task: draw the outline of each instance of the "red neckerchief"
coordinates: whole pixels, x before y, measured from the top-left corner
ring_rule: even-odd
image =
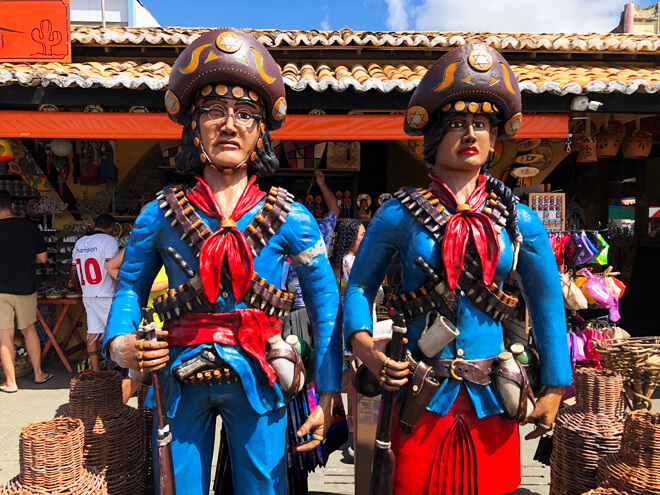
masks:
[[[470,196],[466,205],[459,205],[458,200],[453,192],[446,184],[431,174],[432,182],[428,189],[445,206],[456,212],[449,217],[442,244],[442,255],[447,275],[447,282],[451,291],[456,288],[463,266],[466,249],[469,239],[473,244],[481,261],[483,282],[486,286],[491,285],[499,258],[500,250],[496,231],[490,218],[486,215],[476,211],[487,199],[489,195],[485,188],[486,180],[484,175],[479,176],[477,186]]]
[[[209,302],[214,303],[217,299],[221,283],[221,268],[226,256],[233,290],[236,301],[241,301],[247,292],[253,271],[253,258],[244,235],[235,228],[235,222],[258,203],[266,194],[253,185],[257,176],[252,177],[243,191],[236,205],[228,222],[225,218],[215,198],[214,192],[202,178],[198,176],[196,186],[187,192],[188,199],[204,213],[221,221],[221,227],[208,238],[202,246],[199,258],[200,278]]]

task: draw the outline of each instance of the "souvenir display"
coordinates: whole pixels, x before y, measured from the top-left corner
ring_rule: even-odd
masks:
[[[565,230],[565,193],[530,193],[529,198],[529,206],[540,218],[548,232],[555,232]]]
[[[360,220],[371,220],[371,211],[370,207],[371,203],[371,197],[366,194],[360,194],[357,198],[357,203],[359,208],[358,213]]]

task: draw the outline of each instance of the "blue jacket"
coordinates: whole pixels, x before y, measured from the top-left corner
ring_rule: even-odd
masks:
[[[347,343],[353,332],[364,330],[372,332],[371,304],[392,256],[398,251],[402,264],[402,292],[410,292],[426,283],[426,277],[413,261],[420,255],[437,271],[441,266],[441,247],[430,234],[396,198],[383,204],[371,221],[359,248],[344,297],[344,330]],[[539,218],[526,206],[518,204],[518,225],[524,241],[520,252],[517,270],[532,321],[533,330],[541,360],[541,381],[544,386],[567,385],[571,384],[571,370],[566,335],[566,327],[559,275],[547,234]],[[456,326],[461,334],[435,357],[452,359],[456,357],[471,360],[494,357],[504,350],[502,325],[482,312],[467,298],[459,294]],[[470,396],[479,418],[504,412],[491,385],[484,387],[465,381]],[[450,409],[458,394],[461,382],[452,378],[443,381],[427,409],[444,416]],[[506,230],[499,233],[500,257],[496,270],[494,282],[500,286],[512,267],[513,247]],[[408,321],[407,348],[418,360],[423,357],[416,343],[424,329],[426,316],[422,315]]]
[[[334,277],[316,221],[302,205],[294,202],[286,221],[253,260],[254,272],[276,287],[280,287],[283,267],[287,255],[291,258],[298,274],[312,324],[315,339],[314,352],[316,387],[317,392],[337,392],[341,389],[342,345],[340,331],[335,325],[338,302],[338,293]],[[198,273],[198,262],[185,243],[179,238],[155,200],[146,206],[136,221],[126,248],[118,279],[104,340],[104,353],[108,358],[108,343],[115,337],[136,331],[140,321],[140,308],[146,305],[151,285],[161,266],[165,265],[170,288],[187,282],[187,277],[163,250],[172,245]],[[205,344],[189,347],[171,346],[169,363],[161,372],[168,415],[173,418],[181,393],[181,386],[170,373],[171,367],[207,348],[214,347],[220,356],[239,374],[251,405],[259,415],[286,405],[279,386],[270,386],[258,364],[239,347],[216,344]],[[247,308],[246,302],[236,301],[230,287],[225,287],[219,294],[214,309],[216,313],[226,313]],[[264,205],[265,198],[237,221],[236,229],[242,231]],[[214,231],[219,228],[219,221],[197,210],[198,216]]]

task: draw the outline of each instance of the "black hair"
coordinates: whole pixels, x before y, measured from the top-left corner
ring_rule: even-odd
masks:
[[[508,213],[506,229],[511,240],[514,241],[519,235],[517,212],[517,207],[518,199],[509,188],[504,183],[488,174],[488,164],[491,159],[490,153],[488,159],[482,166],[480,173],[486,176],[488,188],[496,193],[502,200],[507,209]],[[434,119],[430,125],[425,128],[424,135],[424,160],[427,167],[434,173],[434,167],[438,145],[444,136],[451,120],[458,112],[452,111],[442,113]],[[501,119],[494,114],[487,114],[492,129],[502,124]]]
[[[336,231],[332,254],[330,259],[331,265],[334,269],[340,268],[343,258],[354,245],[357,239],[361,222],[356,219],[347,219],[340,223]]]
[[[94,224],[96,228],[100,229],[105,230],[115,225],[115,220],[113,216],[107,213],[104,213],[95,218]]]
[[[10,194],[5,190],[0,190],[0,211],[9,210],[11,210],[11,207],[13,203],[13,200]]]
[[[199,157],[200,151],[194,144],[195,132],[192,128],[192,124],[193,118],[192,113],[188,111],[183,121],[183,127],[181,143],[181,151],[175,156],[175,168],[179,173],[196,175],[201,174],[205,166]],[[274,152],[271,136],[267,125],[262,137],[262,146],[256,150],[257,154],[254,162],[248,162],[248,171],[255,173],[260,176],[266,176],[275,173],[279,167],[279,162]],[[256,125],[261,125],[258,121]]]

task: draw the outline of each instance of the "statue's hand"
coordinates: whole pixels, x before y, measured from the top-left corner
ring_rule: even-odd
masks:
[[[145,373],[149,373],[164,367],[169,359],[169,355],[168,343],[164,340],[168,334],[166,331],[156,330],[156,334],[157,340],[152,341],[144,339],[144,332],[141,331],[115,337],[111,342],[109,348],[110,358],[120,366],[126,368]]]
[[[333,400],[335,393],[327,393],[319,393],[318,405],[297,432],[297,436],[301,437],[310,432],[312,433],[312,440],[298,447],[297,450],[301,452],[313,450],[323,442],[331,424],[332,418]]]
[[[563,385],[557,387],[548,387],[543,396],[536,401],[536,405],[533,412],[520,424],[536,423],[537,425],[535,429],[524,437],[527,441],[541,436],[554,428],[554,423],[561,401],[564,391]]]

